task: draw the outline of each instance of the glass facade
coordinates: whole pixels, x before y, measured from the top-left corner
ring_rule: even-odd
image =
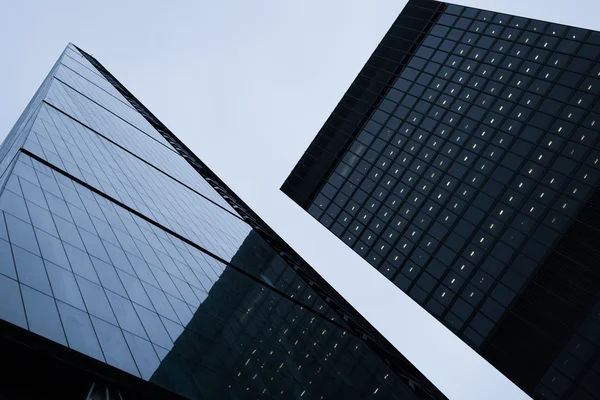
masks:
[[[93,382],[106,380],[113,391],[151,398],[296,398],[300,399],[349,398],[431,399],[444,397],[349,306],[231,192],[91,56],[71,44],[66,49],[1,147],[0,238],[0,342],[7,360],[18,335],[32,340],[26,347],[48,349],[59,360],[80,357],[69,364],[74,373],[90,372],[76,381],[86,394]],[[34,366],[20,365],[24,372]]]
[[[600,335],[598,313],[600,274],[598,267],[600,150],[600,32],[438,2],[410,1],[281,189],[340,239],[527,392],[535,397],[553,399],[600,399],[598,381],[600,370]]]

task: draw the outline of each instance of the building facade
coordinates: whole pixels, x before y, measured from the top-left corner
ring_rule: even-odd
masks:
[[[600,143],[600,32],[434,1],[410,0],[281,188],[285,193],[346,244],[477,351],[527,393],[539,399],[600,399],[600,322],[599,318],[600,258]]]
[[[12,366],[3,374],[0,398],[146,398],[235,399],[280,398],[316,399],[335,398],[436,399],[445,397],[233,193],[230,189],[94,58],[70,43],[0,148],[0,344],[3,364]]]

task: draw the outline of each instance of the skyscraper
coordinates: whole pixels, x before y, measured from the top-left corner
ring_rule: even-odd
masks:
[[[2,398],[117,398],[287,398],[367,398],[426,399],[445,398],[369,324],[94,58],[70,43],[0,148],[1,189],[0,194],[0,352],[4,367],[0,394]]]
[[[599,144],[600,110],[600,32],[433,1],[410,0],[282,186],[282,190],[322,224],[530,395],[552,399],[600,399],[600,334],[599,305],[600,272],[598,244],[600,240]]]

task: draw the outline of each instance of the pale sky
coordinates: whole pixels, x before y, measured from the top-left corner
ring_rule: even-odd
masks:
[[[144,1],[108,0],[91,2],[78,0],[33,1],[0,0],[0,140],[6,135],[69,40],[93,55],[205,162],[273,228],[383,334],[450,399],[524,399],[528,397],[396,287],[278,190],[287,176],[406,3],[406,0],[295,0]],[[596,0],[462,0],[455,3],[599,30],[600,3]]]

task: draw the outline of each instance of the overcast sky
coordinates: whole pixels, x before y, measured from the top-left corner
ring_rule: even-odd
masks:
[[[108,0],[91,2],[76,0],[30,1],[0,0],[0,139],[6,135],[69,40],[95,56],[106,67],[205,162],[436,385],[451,399],[516,399],[528,397],[351,250],[280,192],[279,188],[405,4],[406,0],[284,0],[142,1]],[[595,0],[462,0],[457,3],[599,30],[600,1]]]

